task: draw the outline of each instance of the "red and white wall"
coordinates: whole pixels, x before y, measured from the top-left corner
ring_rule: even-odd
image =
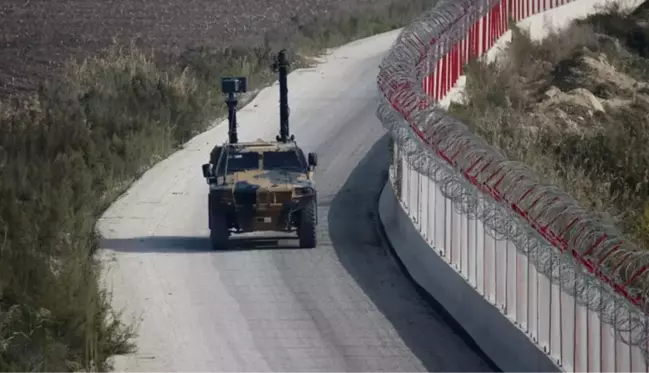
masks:
[[[392,243],[409,270],[420,274],[416,279],[435,296],[443,298],[438,300],[458,316],[458,321],[467,323],[472,335],[485,333],[486,328],[473,319],[489,312],[484,306],[498,310],[502,318],[514,326],[516,330],[565,371],[603,371],[612,372],[649,371],[647,363],[640,349],[629,345],[619,338],[626,333],[615,332],[612,326],[601,321],[599,315],[576,303],[574,299],[534,268],[526,256],[517,251],[513,243],[506,240],[494,239],[482,222],[457,212],[452,202],[444,197],[435,181],[419,173],[403,158],[397,148],[394,164],[400,165],[399,177],[391,170],[392,176],[382,196],[381,218]],[[451,92],[461,89],[457,84],[462,74],[462,66],[474,56],[485,56],[497,44],[510,37],[507,24],[509,15],[521,25],[530,29],[533,37],[541,37],[546,33],[548,20],[554,27],[566,25],[570,20],[597,11],[597,7],[615,0],[502,0],[470,27],[464,39],[456,43],[446,55],[438,61],[423,83],[425,92],[438,101],[448,101]],[[516,359],[516,348],[521,342],[507,344],[498,338],[519,338],[503,330],[502,334],[493,331],[488,335],[478,335],[479,344],[496,354],[494,345],[515,349],[502,352],[496,360]],[[461,291],[442,287],[452,283],[448,276],[459,276],[486,302],[478,304],[469,295],[461,297]],[[421,255],[436,255],[453,270],[445,279],[423,267],[424,263],[431,263],[435,260]],[[428,247],[428,252],[417,251],[405,223],[411,225]],[[627,6],[638,5],[642,0],[620,2]],[[520,365],[511,365],[512,369],[522,369],[525,359],[520,359]],[[408,216],[408,222],[401,221],[399,215]],[[383,200],[395,198],[395,203]],[[544,366],[534,363],[534,367]]]
[[[511,34],[508,28],[508,18],[510,17],[521,26],[530,29],[532,37],[537,39],[546,35],[550,28],[561,27],[566,25],[573,19],[597,12],[599,7],[612,3],[618,3],[626,7],[632,7],[640,4],[643,0],[502,0],[488,11],[484,16],[471,26],[464,39],[455,45],[447,55],[438,61],[436,66],[424,82],[424,90],[438,101],[442,101],[455,86],[462,74],[462,68],[471,58],[484,56],[497,45],[510,40]]]

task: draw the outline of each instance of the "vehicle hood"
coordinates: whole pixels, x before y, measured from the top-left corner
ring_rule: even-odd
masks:
[[[275,191],[288,190],[292,190],[296,187],[304,187],[311,186],[312,182],[308,179],[306,174],[301,172],[281,170],[251,170],[247,171],[237,172],[226,177],[226,183],[233,186],[234,190],[249,189],[262,189]]]

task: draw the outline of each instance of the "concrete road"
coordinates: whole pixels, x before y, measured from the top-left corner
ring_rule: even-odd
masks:
[[[106,281],[114,292],[114,304],[140,323],[137,354],[116,359],[116,370],[125,371],[492,371],[488,364],[451,329],[429,303],[420,297],[383,245],[376,229],[376,201],[386,174],[387,138],[375,115],[377,95],[375,82],[379,61],[398,35],[395,31],[337,48],[317,68],[295,71],[289,77],[289,94],[291,109],[291,130],[304,150],[320,154],[316,178],[319,192],[319,246],[314,249],[297,249],[297,240],[271,236],[237,239],[236,249],[218,253],[209,249],[207,221],[207,188],[200,170],[214,144],[226,141],[227,125],[223,124],[189,142],[186,148],[154,167],[105,213],[98,226],[105,238],[101,255],[107,266]],[[278,131],[278,85],[263,90],[253,102],[239,112],[240,141],[274,137]]]

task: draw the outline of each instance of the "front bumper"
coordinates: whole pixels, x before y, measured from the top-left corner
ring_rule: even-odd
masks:
[[[276,196],[266,196],[257,192],[254,197],[250,194],[246,195],[235,193],[234,198],[225,198],[221,196],[210,194],[210,229],[212,226],[213,214],[224,214],[230,228],[240,233],[258,231],[284,231],[289,232],[294,230],[297,216],[303,207],[315,198],[315,194],[297,196],[289,194],[283,198]]]

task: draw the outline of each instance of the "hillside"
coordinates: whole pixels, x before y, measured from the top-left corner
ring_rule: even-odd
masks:
[[[649,2],[632,11],[612,6],[586,18],[574,21],[567,29],[553,33],[541,42],[531,41],[524,30],[514,29],[512,42],[499,60],[489,64],[475,61],[468,66],[466,92],[462,102],[452,104],[451,112],[464,119],[474,132],[505,151],[508,157],[528,164],[545,180],[561,186],[583,205],[604,214],[638,242],[639,247],[649,247],[649,114]]]

